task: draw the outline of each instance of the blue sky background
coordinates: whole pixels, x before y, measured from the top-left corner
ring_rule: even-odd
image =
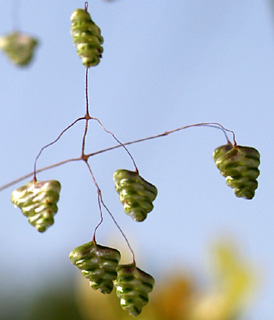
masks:
[[[113,171],[122,168],[133,169],[131,161],[121,148],[89,159],[90,164],[103,193],[103,197],[136,250],[137,262],[141,268],[157,276],[177,263],[181,268],[202,274],[206,255],[212,243],[223,236],[232,238],[239,246],[244,258],[258,270],[260,282],[256,297],[247,316],[248,320],[271,319],[273,315],[274,277],[273,189],[274,159],[273,138],[274,24],[270,1],[226,1],[140,0],[136,1],[118,0],[111,3],[101,0],[89,2],[89,12],[101,29],[105,40],[103,59],[98,67],[89,70],[89,91],[91,115],[100,118],[104,125],[124,142],[152,135],[193,123],[204,122],[217,122],[235,131],[238,144],[256,147],[261,154],[259,185],[255,198],[251,201],[236,198],[215,166],[212,157],[213,150],[226,141],[221,131],[209,128],[193,128],[162,138],[129,147],[143,177],[157,186],[159,192],[155,207],[144,223],[137,224],[124,214],[112,181]],[[4,55],[0,55],[1,161],[0,185],[32,171],[34,159],[42,146],[55,139],[64,128],[85,112],[85,70],[76,54],[70,35],[70,16],[73,10],[84,5],[84,1],[50,1],[21,0],[20,11],[21,31],[40,38],[40,44],[30,68],[19,69],[9,63]],[[27,298],[26,285],[43,286],[49,276],[62,279],[65,273],[77,274],[68,259],[69,252],[75,247],[90,240],[95,226],[99,220],[96,191],[85,165],[79,161],[37,175],[39,180],[58,179],[62,185],[61,196],[54,226],[40,235],[10,203],[10,194],[19,184],[1,192],[0,267],[1,295],[9,296],[19,292]],[[56,144],[44,152],[38,163],[39,168],[80,154],[84,123],[78,123]],[[87,153],[117,144],[96,123],[91,122],[86,147]],[[124,247],[124,240],[107,215],[104,223],[98,232],[97,242]],[[0,1],[0,33],[4,34],[13,30],[12,1]]]

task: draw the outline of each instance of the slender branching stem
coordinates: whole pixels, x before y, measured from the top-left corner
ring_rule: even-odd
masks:
[[[86,158],[85,152],[86,138],[88,130],[88,119],[86,119],[85,124],[84,135],[83,133],[82,144],[81,155],[82,159],[87,160],[88,158],[87,156]]]
[[[185,126],[168,131],[155,135],[135,140],[123,143],[124,147],[125,146],[138,143],[155,139],[162,137],[165,137],[173,133],[186,129],[193,127],[203,126],[204,127],[209,127],[218,129],[222,130],[226,138],[228,144],[230,141],[226,132],[230,132],[233,136],[233,140],[234,144],[236,144],[235,135],[235,133],[231,130],[224,128],[221,124],[217,123],[199,123],[197,124],[193,124]],[[87,154],[87,157],[90,157],[106,152],[122,147],[120,144],[115,146],[107,148]]]
[[[36,173],[39,173],[65,164],[70,162],[74,162],[82,160],[81,156],[76,158],[72,158],[64,160],[59,162],[36,170]],[[5,184],[0,187],[0,192],[24,180],[33,176],[33,171]]]
[[[121,228],[111,212],[104,202],[102,196],[101,198],[101,202],[103,206],[108,213],[111,218],[118,229],[122,235],[126,242],[128,247],[132,254],[133,258],[133,262],[135,263],[135,254],[125,234]]]
[[[95,240],[96,232],[99,227],[103,222],[103,215],[101,205],[101,197],[102,199],[101,191],[93,173],[93,172],[87,160],[84,160],[84,161],[86,164],[89,172],[92,178],[94,184],[97,190],[98,201],[98,205],[100,214],[100,221],[95,228],[93,238],[93,240]]]
[[[225,135],[228,142],[229,142],[226,132],[232,133],[233,137],[233,141],[236,146],[235,133],[231,130],[225,128],[221,125],[217,123],[200,123],[198,124],[194,124],[163,132],[163,133],[135,140],[123,143],[124,146],[130,145],[159,138],[168,136],[169,134],[177,132],[191,127],[204,126],[210,127],[212,128],[221,129]],[[84,159],[81,157],[76,157],[78,158],[73,158],[62,161],[36,170],[36,173],[42,172],[62,165],[70,162],[82,160]],[[0,191],[2,191],[17,183],[30,177],[33,175],[33,171],[8,183],[0,187]],[[119,144],[112,147],[106,148],[86,155],[87,159],[93,156],[116,149],[123,146]],[[79,118],[79,120],[85,119],[85,117]]]
[[[85,153],[86,138],[88,130],[88,123],[91,118],[89,114],[89,104],[88,87],[88,67],[86,68],[85,81],[85,93],[86,105],[85,122],[85,127],[83,136],[82,140],[82,144],[81,155],[84,160],[86,160],[89,158],[86,158]]]
[[[112,132],[107,129],[106,128],[98,118],[92,117],[91,118],[91,119],[97,121],[102,128],[103,128],[105,132],[109,133],[116,141],[117,142],[118,142],[120,146],[124,148],[124,149],[127,153],[131,159],[135,168],[135,170],[138,174],[139,171],[137,167],[136,163],[132,155],[126,147],[125,144],[122,143]]]
[[[38,171],[37,170],[37,161],[41,155],[44,150],[50,146],[54,144],[61,138],[63,134],[78,122],[78,121],[86,119],[84,118],[86,117],[81,117],[77,119],[63,130],[58,136],[55,140],[42,147],[39,152],[35,159],[34,163],[33,180],[36,181],[37,179],[36,175]]]
[[[100,221],[95,228],[93,236],[93,240],[95,241],[96,235],[96,233],[99,227],[103,222],[103,216],[101,204],[102,204],[105,209],[110,216],[116,226],[122,235],[126,242],[130,251],[131,251],[133,257],[133,261],[135,261],[135,255],[133,250],[125,234],[122,230],[118,223],[109,209],[106,205],[103,200],[102,193],[96,180],[94,175],[88,162],[84,160],[86,164],[91,175],[93,181],[97,190],[98,200],[98,204],[100,215]]]
[[[98,229],[103,222],[104,219],[103,216],[102,208],[101,203],[101,195],[98,191],[97,196],[98,196],[97,198],[98,204],[100,215],[100,220],[96,227],[95,227],[93,236],[93,240],[96,241],[96,233]]]
[[[50,146],[54,144],[61,138],[63,134],[79,121],[85,119],[85,117],[82,117],[77,119],[63,130],[58,136],[55,140],[42,147],[39,152],[35,159],[34,163],[33,180],[36,181],[37,165],[37,161],[41,155],[44,150]]]

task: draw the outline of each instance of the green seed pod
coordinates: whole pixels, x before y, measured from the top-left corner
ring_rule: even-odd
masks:
[[[213,154],[213,158],[218,168],[223,176],[226,177],[226,182],[228,186],[232,187],[237,197],[242,197],[248,199],[252,199],[258,186],[257,178],[259,175],[260,154],[255,148],[243,146],[234,146],[230,143],[216,148]]]
[[[121,257],[120,252],[117,250],[112,248],[99,245],[93,240],[72,250],[69,255],[70,261],[78,268],[82,271],[83,276],[88,279],[91,287],[96,290],[98,289],[104,294],[108,294],[112,292],[113,288],[113,282],[117,276],[117,272],[116,270]]]
[[[152,276],[137,268],[135,264],[122,265],[119,265],[117,269],[118,274],[117,278],[114,282],[116,289],[116,293],[120,301],[121,307],[129,312],[129,314],[135,317],[141,313],[142,309],[149,301],[148,294],[152,291],[155,281]]]
[[[75,47],[76,47],[78,56],[80,57],[84,66],[89,67],[98,65],[102,56],[103,49],[102,45],[104,40],[101,35],[101,31],[99,27],[93,22],[90,15],[86,10],[82,9],[76,9],[71,16],[71,33]]]
[[[38,43],[37,39],[17,32],[15,32],[4,36],[0,37],[0,49],[6,54],[10,61],[17,65],[22,66],[27,66],[32,59],[34,50]]]
[[[121,203],[124,205],[124,209],[125,213],[132,217],[136,221],[140,222],[146,219],[148,213],[154,208],[152,203],[155,199],[157,195],[157,191],[156,187],[142,178],[139,173],[127,170],[122,169],[116,171],[113,177],[115,184],[115,188],[119,195]]]
[[[61,186],[59,182],[55,180],[51,180],[47,181],[31,181],[25,185],[13,191],[11,197],[12,202],[15,206],[20,208],[23,214],[28,217],[28,222],[32,225],[40,232],[44,232],[50,226],[54,223],[54,216],[57,212],[58,209],[56,203],[58,203]]]

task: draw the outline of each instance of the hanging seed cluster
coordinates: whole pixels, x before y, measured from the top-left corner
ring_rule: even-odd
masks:
[[[116,280],[114,282],[116,289],[116,293],[120,300],[121,307],[129,312],[129,314],[135,317],[141,313],[143,307],[148,303],[149,299],[148,295],[152,290],[155,282],[152,276],[137,268],[135,264],[129,264],[127,265],[119,265],[117,271],[118,275]]]
[[[71,33],[75,47],[76,47],[78,56],[80,57],[84,66],[89,67],[98,65],[102,56],[103,49],[102,45],[104,40],[103,39],[100,28],[93,22],[90,15],[86,10],[82,9],[76,9],[71,16]]]
[[[258,168],[260,163],[260,155],[258,151],[254,148],[245,146],[234,146],[230,143],[216,148],[213,154],[213,158],[218,168],[223,176],[226,177],[226,181],[227,185],[233,188],[234,192],[237,197],[242,197],[248,199],[252,199],[258,186],[257,179],[260,173]]]
[[[121,256],[119,251],[113,248],[98,245],[94,239],[92,241],[75,248],[70,252],[69,257],[70,261],[78,268],[82,271],[83,276],[88,279],[91,287],[96,290],[98,289],[104,294],[110,294],[115,286],[117,295],[120,300],[120,304],[123,309],[128,311],[130,315],[135,316],[139,315],[141,312],[143,307],[148,303],[149,299],[148,294],[152,291],[155,280],[148,274],[136,267],[135,263],[124,265],[119,265],[119,263]]]
[[[11,199],[12,203],[17,207],[19,207],[24,215],[28,217],[29,223],[33,226],[40,232],[44,232],[50,226],[54,223],[54,216],[57,212],[58,209],[57,204],[59,197],[61,186],[59,182],[55,180],[51,180],[47,181],[31,181],[28,183],[12,192]]]
[[[17,65],[22,66],[27,66],[31,61],[33,57],[34,50],[38,43],[37,39],[17,32],[13,32],[13,33],[0,37],[0,48],[7,56],[11,62]]]
[[[155,199],[157,195],[157,191],[156,187],[142,178],[137,172],[122,169],[116,171],[113,176],[116,191],[119,193],[119,197],[121,202],[124,206],[125,213],[132,217],[136,221],[140,222],[146,219],[148,213],[152,211],[153,207],[152,203]]]
[[[138,268],[135,263],[119,265],[121,255],[118,250],[97,244],[94,236],[93,240],[75,248],[69,254],[70,261],[81,271],[83,276],[88,279],[91,288],[105,294],[110,294],[115,287],[122,309],[128,311],[130,315],[136,317],[141,313],[143,308],[149,301],[149,294],[153,289],[155,281],[152,276]],[[248,199],[253,199],[258,184],[257,179],[259,175],[260,153],[255,149],[250,147],[233,145],[228,143],[215,149],[213,156],[215,162],[222,175],[226,178],[226,183],[233,188],[236,196]],[[29,223],[35,227],[39,232],[43,232],[54,223],[54,217],[58,209],[57,204],[61,187],[60,183],[54,179],[47,181],[31,181],[12,192],[11,200],[14,205],[20,208],[22,212],[28,219]],[[146,220],[147,214],[153,210],[153,202],[157,195],[157,188],[140,176],[138,172],[122,169],[116,171],[113,176],[115,188],[124,207],[124,211],[136,221]],[[86,68],[98,65],[103,53],[103,39],[100,28],[93,22],[90,15],[87,11],[87,2],[84,9],[76,9],[71,16],[71,35],[79,57]],[[13,63],[23,66],[28,64],[32,58],[34,49],[37,45],[37,39],[15,32],[0,38],[0,48],[9,58]],[[121,230],[114,219],[117,226]]]
[[[112,292],[113,288],[113,281],[117,278],[117,273],[116,269],[120,260],[120,252],[115,249],[99,245],[95,241],[91,241],[74,249],[70,252],[69,257],[70,261],[78,268],[82,271],[83,276],[88,279],[91,287],[96,290],[98,289],[104,294],[108,294]]]

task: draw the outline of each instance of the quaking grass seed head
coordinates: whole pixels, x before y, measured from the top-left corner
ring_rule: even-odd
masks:
[[[252,199],[258,186],[257,179],[260,173],[258,168],[260,163],[260,154],[255,148],[244,146],[233,145],[229,143],[215,149],[213,156],[214,161],[220,172],[226,179],[227,185],[233,188],[234,192],[237,197],[241,197],[247,199]]]
[[[153,289],[155,281],[153,277],[147,273],[140,269],[136,267],[134,263],[130,264],[124,265],[119,265],[117,269],[117,278],[114,282],[116,289],[116,294],[120,300],[120,304],[123,309],[129,312],[130,315],[134,317],[138,316],[142,311],[143,307],[149,302],[149,297],[148,295]]]
[[[153,202],[157,195],[157,188],[153,185],[141,177],[138,172],[122,169],[116,171],[113,176],[116,191],[118,192],[120,201],[123,204],[125,213],[132,217],[136,221],[140,222],[146,219],[148,213],[152,211],[153,207]]]
[[[13,32],[4,36],[0,37],[0,48],[6,55],[11,62],[16,65],[22,67],[29,65],[32,60],[35,48],[38,44],[38,40],[36,38],[17,32]]]
[[[79,269],[82,271],[82,275],[89,280],[89,284],[94,290],[98,289],[101,293],[106,294],[110,294],[113,289],[113,282],[117,277],[117,272],[116,270],[121,257],[120,252],[114,248],[98,245],[94,240],[73,249],[70,253],[69,256],[70,261]]]
[[[47,181],[31,181],[24,185],[18,188],[12,192],[11,199],[12,203],[17,207],[21,209],[22,213],[28,218],[29,223],[33,226],[40,232],[46,231],[48,227],[54,223],[54,216],[58,210],[57,203],[59,199],[59,195],[61,187],[60,183],[55,180],[49,180]]]
[[[84,66],[88,68],[92,66],[97,66],[100,62],[101,56],[102,58],[103,49],[102,45],[104,40],[101,35],[101,31],[99,27],[95,24],[91,18],[90,14],[86,10],[82,9],[76,9],[71,16],[71,33],[74,45],[77,50],[77,54],[81,59]]]

